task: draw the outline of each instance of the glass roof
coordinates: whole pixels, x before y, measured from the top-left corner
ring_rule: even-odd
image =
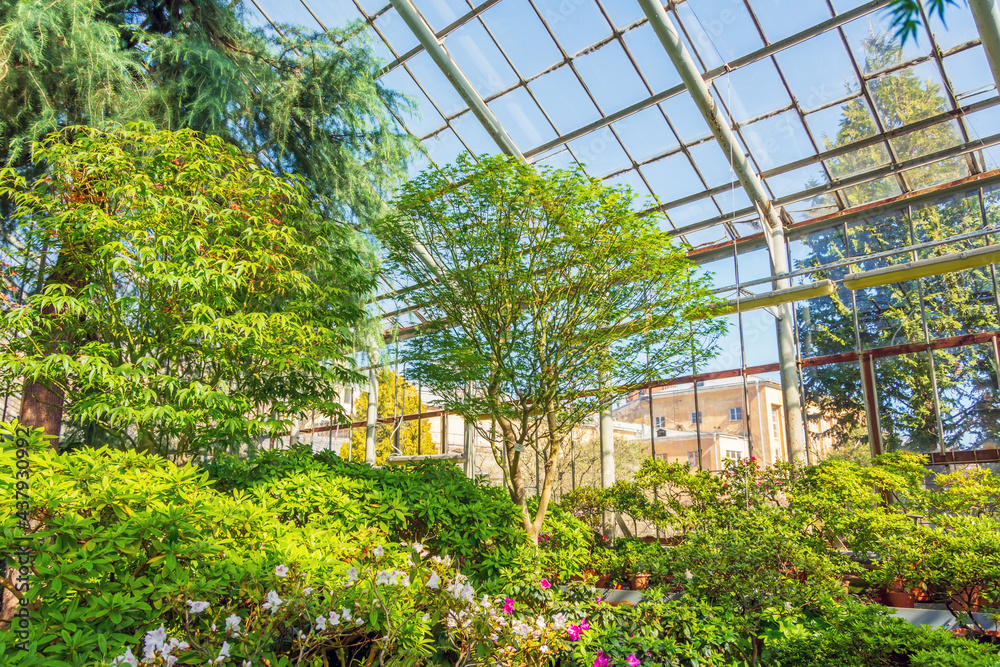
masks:
[[[668,13],[773,203],[795,224],[997,168],[1000,161],[1000,101],[973,18],[965,2],[949,8],[946,27],[936,16],[903,46],[893,39],[887,0],[684,0],[672,3]],[[695,248],[729,243],[761,232],[756,210],[731,170],[732,157],[720,149],[636,0],[411,0],[419,13],[527,160],[557,167],[579,162],[592,176],[629,185],[640,197],[638,208],[658,207],[681,238]],[[332,27],[357,19],[368,24],[374,50],[385,60],[385,85],[411,95],[419,104],[418,114],[397,120],[427,147],[428,156],[412,161],[411,174],[432,163],[447,164],[463,152],[497,153],[501,150],[392,5],[385,0],[250,0],[246,5],[253,21]],[[920,104],[888,103],[907,91],[917,95]],[[378,304],[388,313],[406,309],[390,298]],[[399,326],[412,326],[413,318],[400,315]]]

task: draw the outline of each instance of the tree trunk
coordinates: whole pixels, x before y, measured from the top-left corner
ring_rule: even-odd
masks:
[[[532,527],[536,544],[538,535],[541,531],[548,505],[550,501],[555,477],[555,468],[561,455],[561,443],[556,431],[556,414],[550,407],[546,414],[548,430],[549,450],[545,465],[544,479],[539,496],[539,503],[534,522]]]
[[[40,382],[26,381],[23,389],[19,419],[20,423],[30,429],[41,428],[44,432],[52,448],[58,450],[59,439],[63,415],[64,396],[62,390],[57,387],[53,389]]]

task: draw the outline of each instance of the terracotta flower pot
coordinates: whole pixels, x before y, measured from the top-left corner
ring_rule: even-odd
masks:
[[[610,587],[611,577],[612,576],[604,574],[606,575],[599,575],[597,581],[594,586],[597,588],[602,588],[606,589]]]
[[[912,588],[897,580],[890,585],[880,591],[880,601],[887,606],[903,608],[914,608],[916,600],[912,592]]]
[[[976,612],[980,611],[983,606],[988,606],[987,601],[982,598],[981,589],[977,586],[972,586],[957,590],[952,592],[950,599],[950,607],[956,611]]]
[[[637,573],[632,576],[630,580],[630,590],[643,590],[649,587],[651,577],[651,573]]]
[[[912,587],[909,592],[914,598],[915,602],[927,603],[932,601],[934,594],[934,588],[932,584],[927,584],[926,587],[922,586]]]

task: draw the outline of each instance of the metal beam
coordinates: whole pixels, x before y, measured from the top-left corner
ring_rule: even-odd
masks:
[[[775,290],[790,287],[789,279],[777,277],[788,272],[788,262],[781,221],[764,188],[761,180],[751,167],[731,128],[725,120],[697,66],[681,40],[666,11],[658,0],[638,0],[660,41],[723,152],[731,156],[733,170],[748,196],[759,210],[772,260],[772,274],[776,277]],[[803,415],[798,383],[797,360],[792,306],[786,303],[778,308],[781,316],[777,321],[780,370],[787,427],[789,460],[804,458],[805,452]]]
[[[512,139],[478,93],[410,0],[390,0],[393,6],[427,52],[439,67],[503,152],[523,160],[524,158]]]
[[[969,0],[970,7],[980,34],[981,40],[987,55],[994,81],[1000,91],[1000,9],[996,0]]]

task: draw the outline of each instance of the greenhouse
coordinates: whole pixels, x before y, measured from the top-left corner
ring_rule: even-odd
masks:
[[[995,0],[8,0],[0,3],[0,542],[0,666],[254,666],[863,667],[1000,666],[1000,4]]]

